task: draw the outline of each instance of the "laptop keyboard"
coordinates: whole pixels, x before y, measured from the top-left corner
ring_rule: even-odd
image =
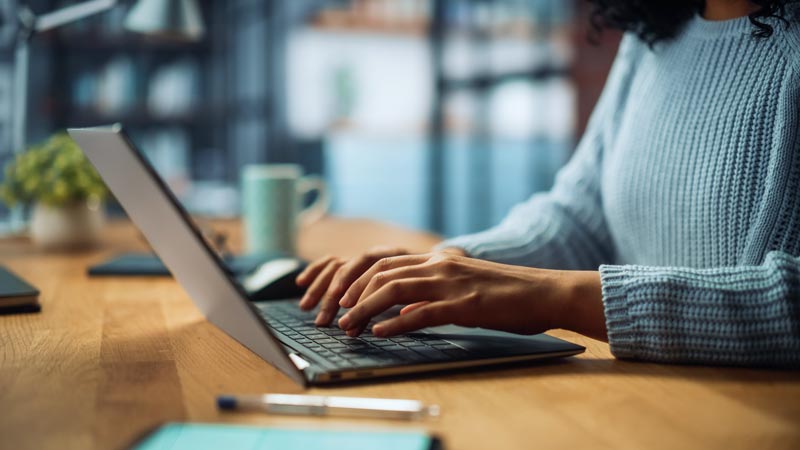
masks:
[[[315,313],[300,310],[296,302],[264,302],[257,305],[266,321],[278,338],[285,344],[297,349],[303,348],[324,359],[339,369],[430,363],[431,362],[456,360],[469,357],[470,353],[462,348],[443,339],[422,333],[415,333],[389,338],[378,338],[369,331],[373,323],[392,316],[391,313],[376,317],[360,337],[350,337],[335,325],[342,311],[330,327],[318,327],[314,325]]]

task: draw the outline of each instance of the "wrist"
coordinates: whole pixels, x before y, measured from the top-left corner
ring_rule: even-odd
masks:
[[[459,256],[468,256],[467,252],[464,250],[460,248],[456,247],[448,247],[438,250],[442,253],[445,253],[454,255]]]
[[[605,317],[602,296],[602,286],[599,271],[572,271],[565,272],[567,280],[565,284],[566,288],[556,315],[555,327],[573,331],[597,339],[606,340]]]

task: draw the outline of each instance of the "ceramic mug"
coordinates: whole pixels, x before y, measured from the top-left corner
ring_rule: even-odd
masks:
[[[272,253],[276,252],[294,255],[296,251],[298,225],[312,223],[324,216],[329,206],[329,198],[325,182],[318,176],[304,176],[301,166],[293,164],[273,164],[269,165],[246,165],[242,172],[242,206],[245,246],[248,253]],[[317,192],[315,201],[303,209],[303,202],[307,194]]]

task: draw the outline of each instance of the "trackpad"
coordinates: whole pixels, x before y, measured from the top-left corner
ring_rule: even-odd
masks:
[[[487,353],[493,356],[527,354],[534,352],[548,352],[569,350],[574,349],[574,345],[549,336],[544,334],[533,335],[529,336],[479,328],[468,328],[450,325],[427,328],[421,331],[427,335],[431,335],[448,341],[474,353]]]

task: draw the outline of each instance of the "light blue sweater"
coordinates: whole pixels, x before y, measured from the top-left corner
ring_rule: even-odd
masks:
[[[800,104],[800,22],[787,29],[776,23],[775,35],[765,40],[751,37],[752,27],[747,18],[714,23],[697,17],[676,38],[650,48],[633,36],[624,37],[605,89],[575,154],[559,175],[553,189],[515,207],[501,224],[487,231],[446,241],[442,246],[460,247],[476,258],[533,267],[600,271],[610,347],[616,357],[664,362],[764,366],[800,366]]]

